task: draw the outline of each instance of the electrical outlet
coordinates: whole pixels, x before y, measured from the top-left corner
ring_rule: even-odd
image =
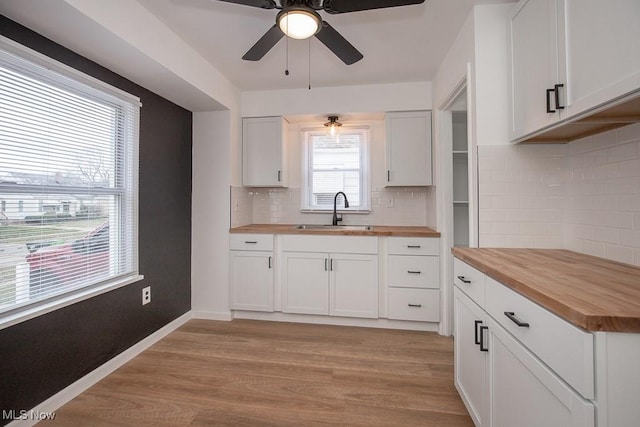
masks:
[[[395,207],[394,206],[394,198],[392,196],[388,196],[387,200],[386,201],[386,207],[391,208]]]
[[[142,306],[151,302],[151,288],[152,287],[148,286],[142,289]]]

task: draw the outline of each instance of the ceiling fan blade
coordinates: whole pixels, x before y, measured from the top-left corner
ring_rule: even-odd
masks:
[[[314,36],[318,39],[347,65],[350,65],[362,59],[363,55],[349,42],[339,33],[325,21],[323,21],[321,30]]]
[[[333,14],[345,13],[375,9],[386,8],[401,6],[420,4],[424,3],[424,0],[325,0],[323,6],[324,10],[328,13]]]
[[[277,25],[274,25],[249,49],[242,58],[243,60],[258,61],[270,50],[271,50],[284,35],[284,34]]]
[[[217,0],[220,1],[227,2],[237,4],[266,9],[272,9],[277,7],[277,6],[274,0]]]

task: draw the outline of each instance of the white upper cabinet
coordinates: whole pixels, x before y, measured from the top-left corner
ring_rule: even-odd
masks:
[[[390,112],[385,114],[386,138],[386,167],[385,186],[427,186],[432,185],[432,142],[431,111],[412,111],[410,112]]]
[[[640,88],[640,0],[564,0],[565,7],[566,57],[566,67],[569,73],[567,92],[567,117],[577,114]]]
[[[243,118],[243,129],[242,133],[243,147],[243,185],[254,187],[287,187],[286,162],[286,142],[288,123],[281,117],[265,117],[263,118]]]
[[[555,102],[556,84],[562,84],[566,79],[559,74],[558,35],[556,29],[558,6],[558,0],[525,0],[518,4],[509,24],[510,44],[510,62],[512,83],[511,88],[511,129],[513,140],[554,123],[559,119],[558,108],[555,108]]]
[[[565,138],[565,142],[580,136],[579,127],[565,128],[565,132],[548,132],[578,120],[584,121],[596,113],[600,119],[605,115],[609,130],[613,124],[622,125],[628,123],[613,107],[630,97],[637,96],[640,86],[640,0],[521,0],[516,6],[509,23],[511,92],[511,140],[518,142],[523,140]],[[624,110],[624,117],[635,116],[640,112]],[[599,129],[582,127],[594,134]]]

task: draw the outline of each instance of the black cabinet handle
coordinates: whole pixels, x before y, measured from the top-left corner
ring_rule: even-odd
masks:
[[[421,271],[414,271],[408,270],[407,273],[412,274],[421,274]]]
[[[465,276],[457,276],[457,278],[461,281],[466,284],[470,284],[471,282],[471,280],[466,279]]]
[[[407,245],[407,248],[417,249],[421,248],[421,245]]]
[[[526,327],[528,328],[530,326],[529,323],[520,321],[520,320],[515,317],[515,313],[513,312],[504,312],[505,316],[506,316],[512,321],[519,327]]]
[[[420,308],[423,306],[420,304],[413,304],[409,303],[408,306],[411,307]]]
[[[564,84],[556,84],[555,86],[554,84],[555,99],[555,103],[556,109],[563,109],[566,107],[562,105],[560,103],[560,88],[564,88]]]
[[[486,346],[485,348],[484,337],[483,331],[485,330],[489,330],[487,326],[480,326],[480,339],[479,341],[480,351],[487,352],[488,352],[488,348]]]
[[[551,107],[551,93],[554,92],[554,89],[546,89],[546,112],[549,113],[554,113],[557,111],[553,109]]]
[[[333,265],[333,261],[335,260],[331,259],[330,260],[330,271],[333,271],[334,270]]]
[[[279,169],[277,172],[277,181],[280,182],[281,182],[281,172]]]
[[[324,270],[327,271],[328,269],[327,265],[328,261],[328,260],[326,257],[324,260]]]
[[[268,268],[271,269],[272,267],[272,258],[270,255],[268,258]]]
[[[476,345],[480,345],[480,341],[478,327],[480,325],[484,322],[480,320],[475,320],[474,323],[474,340]]]
[[[390,182],[390,170],[387,170],[387,182]]]
[[[243,243],[248,244],[256,244],[259,242],[255,241],[246,241]]]

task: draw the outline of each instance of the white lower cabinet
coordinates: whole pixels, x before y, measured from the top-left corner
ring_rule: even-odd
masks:
[[[592,335],[578,329],[534,304],[468,265],[457,260],[454,264],[454,277],[460,278],[454,285],[454,340],[455,385],[476,426],[481,427],[595,427],[595,405],[588,400],[593,392],[593,350]],[[538,338],[540,333],[548,335],[546,341]],[[556,353],[570,360],[560,362]],[[573,354],[564,348],[573,347]],[[575,369],[569,369],[572,362]]]
[[[487,379],[487,355],[484,329],[479,329],[486,325],[486,314],[480,307],[455,286],[454,289],[454,311],[455,321],[454,325],[455,347],[454,357],[455,375],[455,385],[464,402],[475,425],[479,427],[489,425],[488,418],[488,394],[486,389]]]
[[[328,266],[328,253],[308,253],[286,252],[283,255],[283,261],[282,312],[289,313],[328,315],[329,311]]]
[[[264,311],[274,312],[274,288],[273,257],[272,252],[262,251],[245,251],[231,250],[230,255],[230,305],[232,309],[241,310]]]
[[[378,318],[378,299],[379,301],[377,238],[366,239],[349,237],[322,238],[318,237],[283,236],[282,274],[282,313],[289,313],[325,315],[364,318]],[[349,253],[337,252],[341,249],[345,251],[351,249],[372,253]],[[326,252],[313,252],[314,248],[331,250]],[[297,249],[292,251],[286,249]]]
[[[541,427],[593,427],[595,423],[594,406],[566,384],[552,371],[496,322],[490,320],[487,332],[489,365],[488,369],[489,379],[491,425],[497,427]]]

